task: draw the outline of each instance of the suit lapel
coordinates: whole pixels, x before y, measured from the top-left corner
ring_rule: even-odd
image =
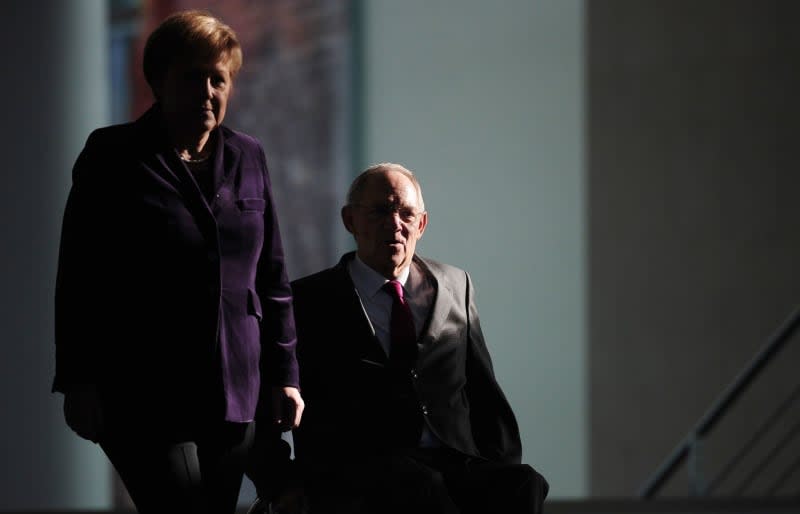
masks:
[[[161,122],[159,104],[155,104],[135,122],[137,129],[137,139],[142,142],[143,153],[141,155],[145,168],[157,176],[157,180],[167,183],[183,197],[188,209],[195,213],[205,211],[209,216],[211,212],[199,186],[188,169],[169,142],[168,136]],[[221,128],[216,131],[218,145],[222,144]],[[215,166],[221,166],[220,153],[218,150]]]
[[[352,339],[356,345],[355,349],[360,358],[385,365],[388,359],[376,335],[359,296],[356,288],[349,274],[348,265],[355,253],[349,253],[344,256],[334,269],[337,283],[332,286],[330,291],[338,291],[342,292],[335,300],[339,306],[338,308],[343,314],[343,322],[351,329]]]
[[[413,261],[416,266],[411,267],[413,273],[425,274],[432,282],[434,290],[434,296],[433,303],[426,321],[421,332],[419,340],[424,348],[439,339],[449,317],[452,306],[450,299],[456,297],[453,293],[451,284],[445,275],[436,272],[427,265],[423,259],[415,256]]]
[[[157,154],[157,159],[161,165],[163,173],[176,176],[178,180],[176,186],[179,192],[183,196],[186,207],[194,216],[203,234],[216,234],[216,220],[200,188],[191,173],[173,149],[167,149]]]
[[[194,216],[203,234],[216,234],[215,213],[222,198],[217,194],[213,195],[210,205],[195,178],[173,148],[168,143],[168,139],[159,121],[158,107],[154,106],[143,115],[137,122],[142,139],[150,141],[149,147],[155,157],[155,166],[146,166],[172,186],[183,197],[186,207]],[[212,168],[213,191],[217,193],[231,179],[239,165],[242,151],[225,141],[222,129],[218,127],[214,132],[215,140],[214,162]]]
[[[162,186],[167,185],[182,197],[186,198],[186,192],[184,188],[185,176],[175,171],[184,168],[176,153],[169,143],[167,135],[160,121],[159,108],[155,104],[135,122],[136,130],[136,140],[142,142],[141,151],[139,158],[152,178]]]
[[[241,150],[224,139],[223,132],[219,127],[215,130],[217,135],[216,140],[215,159],[212,172],[213,194],[211,201],[210,208],[212,212],[216,213],[220,205],[224,200],[221,189],[230,182],[235,173],[238,168],[241,157]]]

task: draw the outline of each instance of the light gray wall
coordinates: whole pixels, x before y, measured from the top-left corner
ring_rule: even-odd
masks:
[[[591,494],[622,497],[635,492],[798,303],[800,247],[797,158],[799,125],[800,43],[796,26],[800,3],[777,0],[747,0],[674,2],[657,0],[605,0],[588,3],[588,79],[589,301]],[[777,370],[768,389],[757,393],[722,429],[727,448],[706,447],[704,471],[709,479],[722,458],[730,456],[754,421],[761,421],[786,392],[788,372]],[[682,469],[669,494],[687,494],[686,471]],[[797,361],[796,353],[781,355],[781,366]]]
[[[54,368],[52,304],[61,213],[69,185],[71,168],[89,130],[108,121],[106,5],[105,0],[46,0],[3,4],[4,28],[0,33],[6,79],[3,88],[3,123],[0,129],[4,201],[0,203],[3,248],[0,272],[2,278],[0,320],[4,340],[0,343],[0,389],[3,395],[3,426],[0,444],[0,510],[63,508],[106,508],[110,506],[109,468],[96,446],[79,439],[65,427],[61,413],[61,396],[49,393]]]
[[[431,222],[419,248],[421,254],[463,267],[473,275],[481,320],[497,374],[520,420],[525,458],[550,480],[552,497],[579,497],[587,492],[587,435],[584,248],[583,95],[582,1],[576,0],[505,0],[497,3],[478,0],[371,0],[364,3],[364,163],[395,160],[416,171],[422,184]]]

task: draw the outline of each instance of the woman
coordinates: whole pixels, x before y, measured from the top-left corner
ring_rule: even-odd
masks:
[[[135,122],[94,130],[73,168],[73,182],[64,213],[56,290],[56,374],[52,390],[64,393],[65,422],[81,437],[98,442],[119,473],[139,512],[234,512],[257,416],[272,424],[271,430],[289,430],[299,424],[304,405],[299,393],[291,296],[263,149],[254,138],[222,126],[233,84],[242,62],[242,52],[234,31],[204,11],[186,11],[169,16],[149,37],[144,51],[143,70],[156,103]]]

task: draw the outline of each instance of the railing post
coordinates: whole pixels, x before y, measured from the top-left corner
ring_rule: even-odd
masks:
[[[699,457],[700,439],[708,434],[719,419],[739,397],[742,393],[761,372],[768,362],[786,345],[789,338],[800,325],[800,306],[798,306],[788,319],[783,323],[745,368],[724,391],[698,422],[694,429],[678,445],[639,492],[639,496],[644,499],[652,498],[685,458],[689,458],[687,465],[689,477],[690,496],[705,496],[709,490],[707,484],[703,483],[700,470]]]
[[[701,468],[701,454],[702,438],[697,431],[693,431],[689,436],[688,441],[688,455],[687,466],[689,486],[689,496],[694,497],[700,497],[705,495],[706,487]]]

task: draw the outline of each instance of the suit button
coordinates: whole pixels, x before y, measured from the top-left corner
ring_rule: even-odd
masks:
[[[421,411],[423,415],[427,416],[429,413],[428,407],[424,403],[422,404],[421,405]]]
[[[414,369],[412,369],[410,373],[412,379],[417,379],[418,377],[417,371]]]

